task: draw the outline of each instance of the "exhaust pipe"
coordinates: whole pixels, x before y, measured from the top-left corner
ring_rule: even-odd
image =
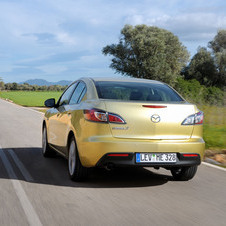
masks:
[[[105,169],[109,171],[114,169],[115,167],[116,166],[112,163],[107,163],[107,166],[106,164]]]

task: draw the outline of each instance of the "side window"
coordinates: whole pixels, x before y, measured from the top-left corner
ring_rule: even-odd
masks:
[[[84,82],[80,82],[76,88],[71,98],[70,103],[71,104],[75,104],[79,103],[85,94],[86,90],[86,86]]]
[[[85,87],[82,92],[79,98],[78,102],[79,104],[85,95],[87,90],[86,87]]]
[[[74,90],[78,83],[79,82],[77,82],[73,84],[69,87],[67,89],[63,94],[60,99],[59,104],[59,106],[64,105],[70,104],[69,103],[69,101],[71,97],[72,93]]]

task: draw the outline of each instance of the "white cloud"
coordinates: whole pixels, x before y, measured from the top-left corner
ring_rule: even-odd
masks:
[[[185,38],[186,38],[187,35],[190,39],[191,38],[191,34],[195,34],[195,38],[202,38],[200,39],[207,37],[202,34],[211,34],[211,36],[214,31],[215,35],[218,29],[226,27],[226,16],[224,16],[212,13],[200,13],[196,12],[196,13],[185,13],[174,16],[164,14],[158,17],[151,17],[148,15],[134,15],[131,17],[127,18],[126,22],[127,21],[131,21],[133,25],[142,24],[146,24],[152,26],[158,26],[163,28],[168,29],[174,33]],[[200,37],[197,36],[200,35]]]
[[[76,45],[77,42],[76,41],[75,37],[71,36],[71,35],[65,32],[61,32],[56,34],[56,39],[60,42],[64,44],[71,45]]]

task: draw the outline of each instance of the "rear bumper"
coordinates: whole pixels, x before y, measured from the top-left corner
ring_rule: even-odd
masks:
[[[129,158],[120,160],[115,158],[114,160],[117,165],[132,165],[139,166],[137,165],[148,166],[156,166],[160,164],[135,164],[135,153],[177,153],[178,161],[175,163],[179,166],[199,165],[204,155],[205,143],[202,138],[195,138],[184,140],[140,140],[124,139],[120,139],[109,137],[89,137],[89,139],[77,142],[78,149],[81,162],[83,166],[88,167],[100,166],[107,162],[109,159],[106,158],[106,154],[113,153],[129,153]],[[195,153],[199,155],[199,159],[183,159],[180,154],[182,153]],[[172,166],[172,164],[169,165]]]
[[[202,162],[201,161],[200,155],[199,155],[195,157],[184,157],[182,153],[177,153],[177,159],[175,163],[137,163],[136,160],[136,153],[128,153],[128,156],[124,157],[116,156],[113,157],[108,155],[112,153],[110,153],[105,155],[98,161],[97,166],[101,167],[110,166],[108,167],[118,166],[122,167],[123,166],[130,166],[153,167],[164,167],[169,168],[173,167],[190,166],[198,165]]]

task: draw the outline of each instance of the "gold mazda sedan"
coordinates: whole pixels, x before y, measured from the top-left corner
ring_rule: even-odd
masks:
[[[196,106],[184,100],[176,91],[166,84],[158,81],[141,79],[123,78],[82,78],[70,85],[55,104],[55,99],[49,99],[45,101],[45,105],[50,108],[46,113],[44,117],[42,130],[43,134],[42,145],[43,143],[43,155],[46,157],[50,156],[56,151],[68,159],[68,171],[71,179],[77,181],[84,179],[87,174],[87,169],[91,167],[104,167],[111,169],[118,166],[153,167],[158,169],[160,167],[170,170],[175,180],[188,180],[193,178],[203,157],[205,144],[202,137],[203,133],[203,112],[199,111]]]

